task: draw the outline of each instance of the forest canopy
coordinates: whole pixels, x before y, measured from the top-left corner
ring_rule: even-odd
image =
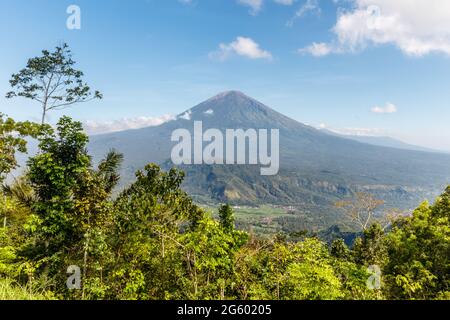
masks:
[[[94,164],[87,150],[89,139],[81,123],[64,116],[53,127],[45,123],[47,112],[103,97],[99,91],[93,91],[83,80],[84,73],[75,68],[70,49],[65,44],[52,51],[42,50],[42,56],[30,59],[26,67],[11,77],[12,90],[6,98],[21,97],[40,104],[42,111],[42,123],[19,122],[0,113],[0,299],[163,300],[238,299],[247,300],[422,299],[450,299],[450,187],[432,204],[424,202],[410,215],[392,215],[387,225],[374,218],[375,210],[383,203],[372,195],[359,193],[352,199],[335,204],[354,222],[362,228],[359,236],[350,244],[342,239],[326,242],[316,235],[300,230],[289,235],[281,233],[270,237],[262,237],[249,230],[238,230],[233,210],[228,204],[219,205],[217,215],[198,206],[182,188],[184,173],[176,168],[165,171],[155,164],[149,164],[137,172],[134,182],[119,190],[120,170],[124,157],[119,150],[110,150],[98,164]],[[17,153],[26,153],[29,139],[38,140],[38,152],[27,161],[24,173],[18,177],[10,177],[18,166]]]
[[[328,244],[316,237],[303,234],[294,240],[281,234],[267,239],[246,231],[236,230],[233,209],[228,205],[221,205],[216,216],[197,206],[181,188],[184,174],[176,169],[164,173],[158,165],[150,164],[136,174],[136,181],[116,195],[112,192],[120,179],[119,168],[124,156],[112,149],[98,165],[94,166],[86,148],[89,138],[83,131],[82,125],[68,117],[61,118],[56,127],[15,122],[2,116],[0,124],[1,167],[3,176],[16,166],[15,151],[26,151],[25,144],[14,132],[38,138],[40,151],[28,161],[25,175],[3,185],[0,203],[0,299],[275,299],[450,299],[450,187],[432,204],[424,202],[410,215],[398,217],[387,229],[375,222],[366,228],[350,247],[341,239]]]

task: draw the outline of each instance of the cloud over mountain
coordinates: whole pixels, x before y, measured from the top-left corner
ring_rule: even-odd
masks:
[[[388,102],[385,106],[376,106],[371,109],[371,111],[374,113],[387,114],[395,113],[398,111],[396,106],[393,104]]]
[[[422,56],[433,53],[442,53],[450,56],[450,2],[446,0],[430,0],[426,1],[420,0],[351,0],[353,7],[348,10],[341,10],[336,23],[332,30],[336,37],[332,43],[318,43],[303,49],[305,51],[317,56],[321,56],[332,53],[358,52],[371,45],[394,45],[407,55],[414,56]],[[328,50],[314,50],[318,48],[328,48]]]
[[[148,117],[144,116],[133,118],[124,118],[119,120],[109,121],[89,121],[89,120],[84,123],[85,130],[90,134],[100,134],[114,132],[122,131],[132,129],[137,129],[147,127],[156,126],[175,119],[175,116],[171,115],[164,115],[160,117]]]

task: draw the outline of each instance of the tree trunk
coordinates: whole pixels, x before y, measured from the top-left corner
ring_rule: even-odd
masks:
[[[88,255],[87,250],[87,244],[84,251],[83,264],[83,275],[82,296],[82,300],[86,299],[85,298],[85,288],[84,283],[86,276],[87,270],[87,259]]]
[[[6,228],[7,222],[7,207],[6,200],[6,196],[4,193],[3,197],[4,207],[4,215],[3,224],[3,228]]]
[[[45,123],[46,110],[47,109],[43,108],[42,117],[41,124],[44,125]]]
[[[82,300],[86,299],[85,298],[85,285],[84,285],[86,277],[87,271],[87,266],[88,252],[90,235],[89,230],[85,233],[87,234],[86,239],[86,243],[84,248],[83,265],[83,269],[82,288]],[[88,225],[90,225],[90,220],[88,217]]]

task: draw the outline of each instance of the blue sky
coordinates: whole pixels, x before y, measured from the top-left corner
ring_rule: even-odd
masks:
[[[79,68],[83,70],[89,84],[104,94],[104,100],[75,106],[62,112],[91,125],[130,127],[153,123],[163,115],[177,114],[222,91],[234,89],[242,91],[281,112],[301,122],[347,133],[389,135],[411,143],[450,151],[450,6],[447,0],[399,0],[394,2],[385,0],[193,0],[100,0],[96,1],[80,0],[3,0],[0,15],[0,111],[19,119],[39,119],[39,106],[23,100],[7,100],[2,97],[8,90],[9,76],[23,67],[29,58],[64,41],[70,45]],[[66,28],[67,7],[73,4],[81,8],[81,30],[70,30]],[[54,112],[48,120],[53,123],[62,113]]]

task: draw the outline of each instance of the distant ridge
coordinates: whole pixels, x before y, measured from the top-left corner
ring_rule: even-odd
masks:
[[[268,129],[280,129],[280,161],[281,169],[279,175],[272,177],[261,177],[258,170],[249,166],[183,166],[186,176],[185,189],[199,201],[212,202],[227,202],[239,204],[257,205],[267,203],[282,205],[292,205],[310,214],[323,214],[325,220],[338,214],[334,208],[335,201],[351,195],[359,191],[371,192],[393,207],[412,208],[425,199],[434,199],[450,181],[450,155],[374,145],[324,132],[296,121],[280,113],[239,91],[226,91],[215,96],[180,114],[173,120],[158,126],[100,135],[91,137],[89,150],[97,161],[110,149],[114,148],[125,154],[125,160],[122,175],[125,182],[133,180],[135,171],[150,162],[162,164],[166,168],[171,167],[170,155],[173,144],[170,139],[173,131],[179,128],[192,130],[194,121],[202,121],[204,130],[215,127],[220,130],[241,128]]]
[[[333,135],[348,139],[349,139],[363,143],[379,146],[394,148],[408,150],[420,151],[424,152],[443,153],[449,153],[442,150],[433,149],[414,145],[406,143],[400,140],[386,136],[374,136],[352,135],[342,134],[329,130],[325,129],[321,129],[321,131],[331,135]]]

